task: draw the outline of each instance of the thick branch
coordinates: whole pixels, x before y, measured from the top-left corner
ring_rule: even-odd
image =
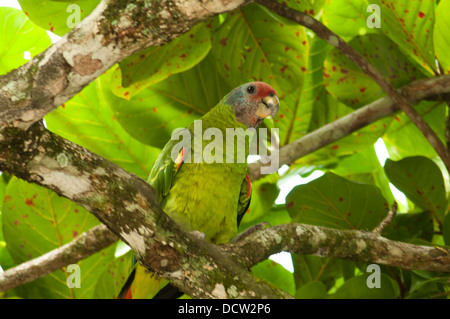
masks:
[[[82,234],[71,242],[63,246],[48,253],[0,273],[0,291],[5,291],[32,281],[68,265],[72,264],[84,259],[116,242],[119,239],[103,225],[99,225]]]
[[[400,109],[395,104],[390,97],[384,97],[349,114],[312,132],[281,148],[279,152],[279,166],[292,164],[298,159],[340,139],[380,119],[391,115]],[[441,77],[431,78],[413,82],[407,85],[400,90],[405,97],[413,104],[420,100],[425,98],[439,96],[450,91],[450,75],[446,75]],[[253,181],[262,177],[261,172],[262,163],[259,161],[249,165],[252,179]]]
[[[408,100],[393,87],[376,68],[372,65],[360,54],[349,45],[341,38],[317,20],[307,14],[292,9],[274,0],[259,0],[260,3],[279,15],[296,22],[315,32],[317,36],[323,39],[336,48],[358,66],[364,72],[372,78],[388,95],[395,103],[411,120],[420,130],[441,158],[446,167],[450,174],[450,152],[439,138],[422,117],[411,105]]]
[[[137,0],[131,1],[103,0],[93,12],[59,41],[18,69],[0,77],[0,127],[11,126],[27,128],[46,114],[71,98],[93,80],[124,58],[139,50],[155,45],[161,45],[187,31],[195,24],[220,13],[230,11],[246,3],[247,0],[207,0],[151,1]]]
[[[341,230],[309,225],[292,223],[280,225],[257,231],[235,243],[226,245],[225,250],[229,252],[240,256],[240,261],[245,265],[250,266],[266,259],[272,254],[283,251],[305,255],[315,255],[324,257],[341,258],[360,262],[381,264],[413,270],[424,270],[440,272],[450,272],[450,250],[428,246],[415,245],[391,240],[381,237],[375,233],[352,230]]]
[[[0,168],[25,180],[46,187],[86,208],[133,249],[138,260],[146,267],[158,275],[167,279],[191,296],[197,298],[286,298],[290,297],[282,290],[257,279],[246,269],[242,267],[216,246],[187,233],[165,214],[158,205],[156,193],[152,187],[143,180],[81,147],[48,131],[38,121],[25,132],[14,128],[5,128],[3,138],[0,142]],[[57,161],[63,154],[68,161]]]

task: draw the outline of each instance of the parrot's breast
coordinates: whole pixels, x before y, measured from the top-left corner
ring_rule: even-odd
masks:
[[[247,173],[247,163],[213,163],[209,164],[203,163],[184,163],[176,175],[172,188],[162,203],[162,207],[167,214],[189,231],[197,230],[205,234],[206,239],[218,244],[227,242],[237,234],[237,213],[241,184]]]

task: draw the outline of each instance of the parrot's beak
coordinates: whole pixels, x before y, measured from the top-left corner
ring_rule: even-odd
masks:
[[[279,101],[277,96],[275,95],[267,95],[262,101],[259,105],[256,114],[258,117],[263,119],[268,117],[270,116],[271,118],[275,117],[279,109]]]

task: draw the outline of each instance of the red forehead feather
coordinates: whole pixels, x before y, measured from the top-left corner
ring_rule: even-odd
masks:
[[[269,93],[273,93],[276,95],[277,95],[275,90],[269,85],[267,83],[261,82],[253,82],[253,83],[257,88],[257,93],[255,96],[255,97],[262,98],[266,97]]]

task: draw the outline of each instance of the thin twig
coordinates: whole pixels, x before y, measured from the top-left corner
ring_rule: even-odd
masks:
[[[450,173],[450,152],[444,144],[421,116],[410,104],[407,99],[396,90],[373,65],[372,65],[361,55],[336,34],[329,29],[317,20],[307,14],[292,9],[274,0],[260,0],[259,3],[272,11],[309,29],[315,32],[317,36],[323,39],[336,48],[358,66],[378,84],[398,106],[411,120],[418,128],[426,138],[441,158],[449,173]]]
[[[397,202],[395,200],[392,207],[389,211],[387,215],[373,231],[375,234],[380,235],[382,234],[385,229],[389,226],[395,217],[397,212],[398,206]]]
[[[75,263],[109,246],[118,240],[118,237],[109,230],[106,226],[102,224],[91,229],[81,235],[71,242],[36,258],[0,273],[0,291],[5,291],[32,281],[44,276],[70,264]]]

